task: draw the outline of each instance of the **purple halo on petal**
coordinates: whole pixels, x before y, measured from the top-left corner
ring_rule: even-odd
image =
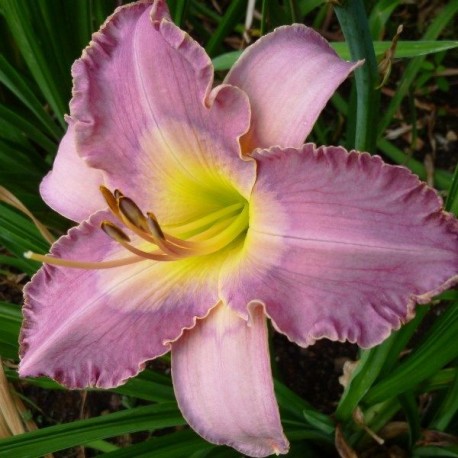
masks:
[[[142,370],[146,361],[167,353],[170,349],[170,343],[181,335],[184,329],[194,326],[196,317],[202,317],[218,302],[216,276],[210,273],[197,271],[185,260],[174,265],[150,261],[112,269],[92,270],[65,268],[47,265],[41,268],[24,290],[25,301],[23,311],[25,319],[21,334],[21,360],[19,371],[21,376],[48,376],[71,388],[83,388],[89,386],[108,388],[117,386]],[[126,257],[126,251],[100,230],[100,222],[113,219],[109,212],[99,212],[71,230],[54,244],[51,252],[53,256],[77,260],[104,261]],[[182,288],[174,288],[175,283],[181,284]]]

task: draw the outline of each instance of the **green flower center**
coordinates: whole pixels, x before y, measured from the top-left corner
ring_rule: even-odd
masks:
[[[155,215],[150,212],[144,213],[133,200],[125,196],[118,190],[112,192],[102,185],[100,190],[114,216],[126,227],[138,236],[134,245],[124,230],[110,221],[106,220],[101,223],[101,229],[111,238],[135,255],[126,258],[100,262],[80,261],[63,259],[29,252],[26,257],[45,263],[70,267],[86,269],[97,269],[118,267],[135,263],[147,259],[157,261],[176,261],[201,256],[211,255],[243,244],[249,224],[249,213],[248,202],[234,190],[231,194],[232,199],[219,200],[221,207],[212,211],[204,211],[209,202],[203,202],[198,214],[179,223],[169,224],[163,227],[159,223]]]
[[[158,261],[172,261],[186,258],[213,254],[242,241],[247,230],[249,221],[248,204],[242,197],[235,193],[236,201],[225,205],[218,209],[190,219],[183,222],[161,226],[153,213],[148,212],[144,214],[132,199],[124,196],[119,190],[112,193],[106,188],[102,186],[101,191],[113,214],[129,229],[143,239],[144,243],[132,245],[129,236],[120,228],[109,221],[102,222],[101,227],[108,236],[122,245],[129,251],[138,256]]]

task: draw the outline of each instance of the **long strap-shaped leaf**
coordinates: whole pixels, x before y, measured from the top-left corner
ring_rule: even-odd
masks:
[[[98,417],[50,427],[17,436],[0,441],[0,457],[4,458],[19,457],[39,457],[48,453],[86,443],[96,440],[128,433],[177,426],[185,423],[175,403],[162,403],[143,407],[135,408]]]

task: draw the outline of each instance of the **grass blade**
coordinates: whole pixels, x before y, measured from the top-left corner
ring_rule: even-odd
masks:
[[[0,457],[9,458],[16,456],[39,457],[45,454],[90,442],[91,441],[139,431],[152,430],[186,424],[183,419],[175,403],[163,403],[159,404],[131,409],[75,422],[53,426],[12,437],[0,441]]]
[[[401,364],[387,377],[383,379],[368,392],[364,399],[365,404],[374,404],[398,395],[409,390],[413,389],[421,382],[434,374],[447,364],[458,356],[458,346],[449,344],[454,341],[458,331],[458,302],[453,305],[449,307],[433,326],[421,345]]]
[[[420,56],[412,60],[405,69],[403,76],[397,88],[394,96],[391,100],[380,121],[378,127],[379,136],[383,135],[384,132],[391,122],[399,106],[411,87],[424,61],[424,56]],[[423,37],[424,40],[435,40],[441,32],[458,11],[458,2],[450,2],[445,4],[444,8],[439,13],[434,20]]]
[[[453,213],[458,216],[458,165],[457,165],[453,176],[446,202],[445,207],[446,210]]]
[[[62,130],[54,122],[50,115],[45,110],[42,104],[33,91],[33,84],[26,80],[24,76],[19,74],[9,62],[0,54],[0,82],[4,85],[31,111],[46,130],[48,134],[57,140],[62,136]]]
[[[229,5],[222,19],[214,33],[212,35],[205,48],[208,54],[212,56],[215,54],[225,38],[231,30],[233,30],[235,26],[240,19],[246,7],[246,0],[233,0]]]

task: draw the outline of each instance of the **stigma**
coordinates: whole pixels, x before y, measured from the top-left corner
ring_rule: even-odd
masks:
[[[243,202],[237,202],[193,220],[184,222],[173,227],[174,234],[183,234],[182,238],[177,237],[164,230],[153,212],[144,211],[131,199],[118,190],[111,191],[104,186],[100,186],[100,191],[106,202],[110,211],[117,221],[116,224],[108,220],[101,221],[100,228],[106,235],[125,249],[131,256],[113,260],[97,262],[73,260],[60,258],[50,255],[42,255],[31,252],[23,253],[26,258],[53,265],[73,268],[90,269],[101,269],[119,267],[147,260],[163,262],[176,261],[192,257],[209,255],[218,252],[242,237],[248,228],[248,204]],[[133,243],[130,233],[136,236]]]

